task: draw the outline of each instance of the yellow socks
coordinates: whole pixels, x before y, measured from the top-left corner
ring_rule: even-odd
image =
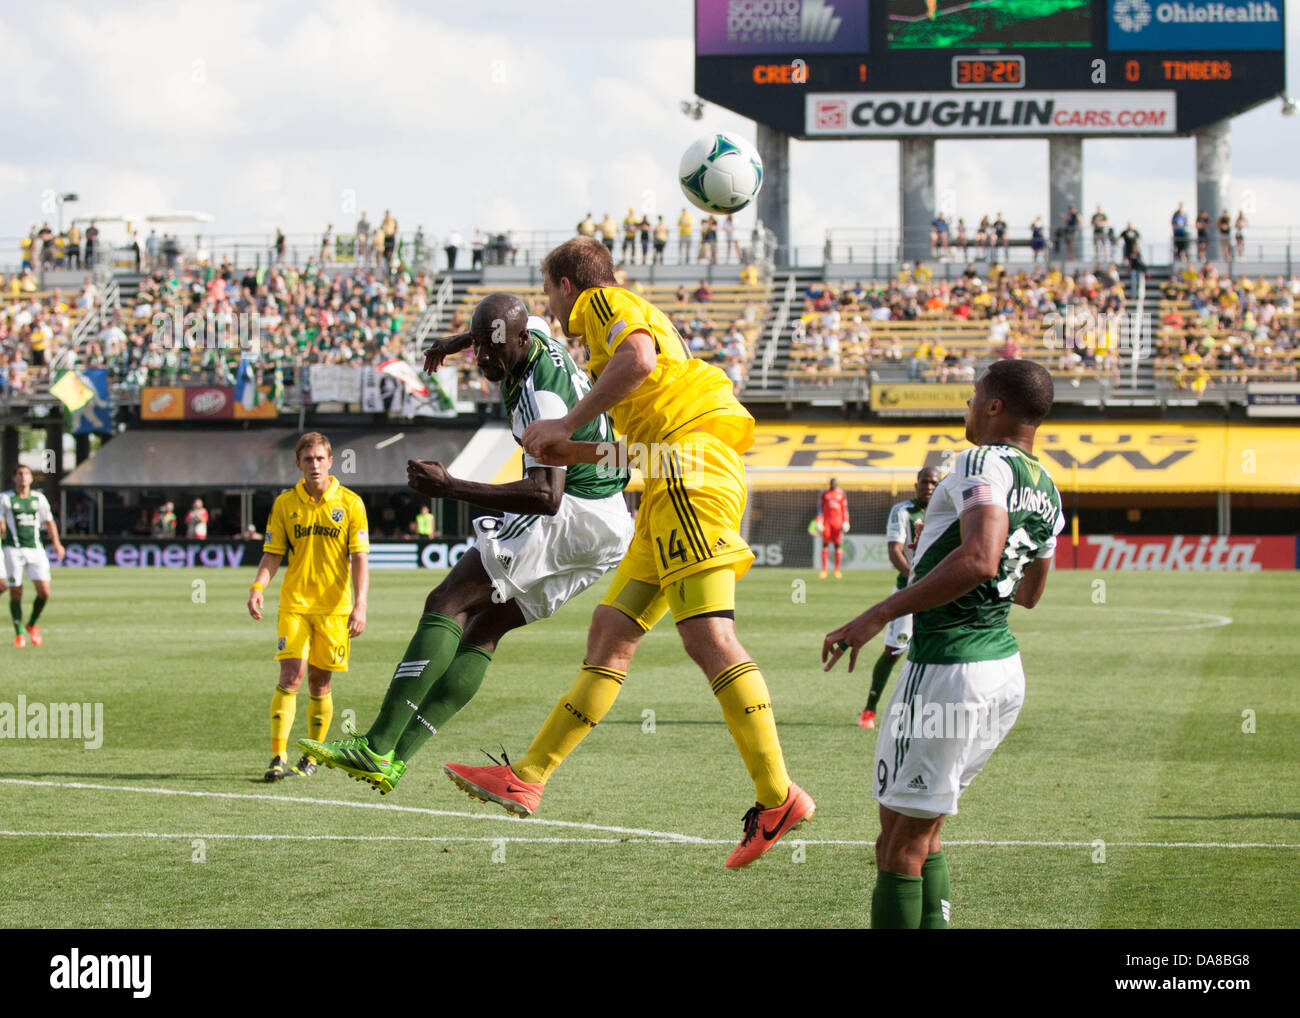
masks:
[[[273,756],[287,758],[287,741],[292,728],[296,710],[296,693],[286,691],[277,686],[272,698],[271,711],[271,736]]]
[[[332,692],[327,692],[323,697],[310,697],[308,711],[308,737],[315,741],[324,741],[332,720],[333,709]]]
[[[523,758],[512,767],[515,772],[523,781],[544,783],[555,769],[605,715],[613,704],[626,676],[625,672],[584,663],[571,689],[558,701]]]
[[[711,687],[721,706],[726,723],[755,785],[757,803],[768,809],[781,805],[789,793],[790,779],[785,766],[777,732],[768,689],[758,666],[753,661],[744,661],[728,667],[711,680]]]

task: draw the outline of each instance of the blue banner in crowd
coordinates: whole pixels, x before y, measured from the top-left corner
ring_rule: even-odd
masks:
[[[1281,50],[1283,46],[1283,0],[1130,0],[1108,0],[1108,40],[1111,51],[1242,51]]]
[[[94,397],[79,409],[68,413],[68,430],[75,435],[97,433],[104,434],[113,432],[113,409],[107,369],[96,368],[76,371],[77,379],[94,392]]]

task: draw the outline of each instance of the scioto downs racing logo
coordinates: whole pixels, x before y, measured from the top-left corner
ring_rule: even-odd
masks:
[[[1113,7],[1113,19],[1117,27],[1123,31],[1131,33],[1140,31],[1152,22],[1152,10],[1150,4],[1144,0],[1117,0]]]
[[[847,126],[847,103],[841,100],[825,100],[817,102],[816,109],[817,126],[821,129],[828,129],[843,128]]]

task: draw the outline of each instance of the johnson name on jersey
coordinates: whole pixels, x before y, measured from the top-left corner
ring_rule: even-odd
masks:
[[[1059,492],[1044,467],[1030,454],[1010,445],[987,445],[961,452],[932,495],[912,564],[911,583],[916,583],[961,543],[960,518],[967,509],[983,505],[1005,506],[1009,519],[1008,535],[998,574],[952,602],[916,614],[910,659],[924,663],[951,663],[1002,659],[1014,655],[1019,648],[1006,623],[1016,590],[1028,564],[1038,558],[1052,558],[1064,521]]]

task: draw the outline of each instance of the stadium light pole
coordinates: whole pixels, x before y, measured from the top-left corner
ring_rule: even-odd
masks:
[[[63,204],[68,203],[77,202],[79,199],[79,195],[75,193],[61,193],[56,198],[56,206],[58,233],[63,234],[62,224]]]

